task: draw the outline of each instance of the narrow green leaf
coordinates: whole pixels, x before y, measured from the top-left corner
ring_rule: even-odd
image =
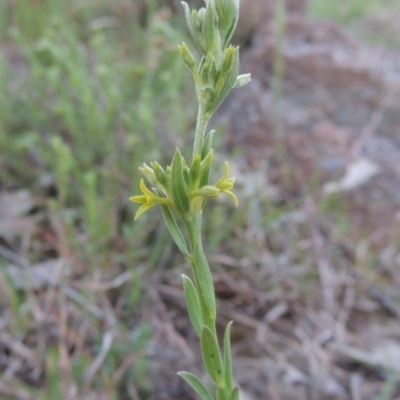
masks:
[[[230,337],[231,327],[234,321],[230,321],[227,326],[225,330],[224,337],[224,360],[225,378],[225,382],[229,391],[232,389],[233,385],[233,372],[232,363],[231,346]]]
[[[228,1],[227,4],[225,13],[223,21],[223,29],[225,36],[223,43],[223,47],[228,46],[231,39],[233,35],[237,25],[239,16],[239,6],[240,0],[235,0],[233,1]]]
[[[196,376],[188,372],[182,371],[177,373],[179,374],[178,375],[182,377],[192,388],[200,397],[203,400],[213,400],[213,399],[207,388],[204,385]]]
[[[190,319],[195,330],[200,339],[203,326],[204,325],[202,315],[201,308],[197,292],[195,287],[193,283],[189,277],[182,275],[184,291],[184,293]]]
[[[239,400],[239,387],[235,387],[230,394],[229,399],[230,400]]]
[[[213,156],[212,146],[212,142],[215,131],[216,130],[211,130],[207,135],[204,142],[202,154],[202,159],[200,177],[201,175],[200,182],[200,187],[210,184],[209,183],[210,167],[212,162]]]
[[[188,256],[189,254],[185,240],[180,230],[176,221],[168,207],[168,206],[164,205],[160,205],[165,222],[168,229],[174,241],[183,255]]]
[[[209,312],[210,318],[215,319],[216,313],[215,294],[213,281],[209,265],[202,249],[200,243],[196,243],[193,249],[194,265],[197,278],[200,286],[198,289],[200,293],[199,294],[203,298]]]
[[[204,160],[211,150],[212,146],[212,142],[215,131],[216,130],[212,130],[206,135],[205,139],[202,152],[201,159]]]
[[[207,326],[204,326],[202,331],[201,338],[201,349],[204,363],[205,367],[211,378],[216,384],[219,388],[223,388],[225,386],[224,377],[224,372],[222,360],[218,344],[217,339],[212,332]]]
[[[190,205],[188,191],[185,181],[183,167],[182,156],[178,148],[173,158],[171,166],[171,187],[170,187],[175,205],[178,211],[184,216],[188,214],[190,209]]]

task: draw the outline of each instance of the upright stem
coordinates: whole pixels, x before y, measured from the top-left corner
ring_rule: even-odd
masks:
[[[196,154],[202,154],[203,146],[207,127],[209,120],[209,116],[208,118],[206,114],[202,103],[200,100],[198,111],[197,121],[196,128],[194,143],[193,152],[193,158],[194,158]]]
[[[199,213],[191,218],[191,220],[186,222],[187,227],[189,235],[190,244],[192,249],[198,244],[203,253],[202,245],[201,232],[201,220],[202,216],[201,211]],[[211,318],[207,305],[202,295],[200,294],[199,298],[203,319],[204,324],[210,328],[212,332],[216,335],[216,331],[215,318]],[[198,275],[196,270],[196,266],[193,260],[191,260],[191,265],[196,287],[199,293],[200,293],[200,284]]]

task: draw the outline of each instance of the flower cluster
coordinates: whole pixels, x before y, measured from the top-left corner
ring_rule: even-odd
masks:
[[[151,190],[147,187],[143,179],[140,182],[141,195],[130,197],[131,201],[141,204],[135,216],[135,220],[139,218],[143,213],[157,204],[166,206],[174,213],[186,220],[200,211],[203,206],[206,199],[218,198],[221,193],[225,193],[232,198],[236,206],[238,205],[237,197],[230,191],[233,187],[235,179],[234,177],[229,177],[230,169],[229,164],[225,162],[225,172],[215,185],[209,185],[208,180],[209,172],[213,157],[213,150],[210,150],[206,156],[202,159],[200,155],[196,155],[190,167],[188,165],[178,149],[177,149],[171,165],[164,170],[157,162],[151,163],[151,167],[144,163],[140,169],[153,189]]]
[[[217,0],[206,2],[206,7],[199,10],[191,10],[187,4],[183,3],[185,10],[186,19],[189,30],[194,40],[203,54],[199,67],[196,67],[196,59],[184,43],[179,47],[183,60],[192,73],[197,86],[197,94],[199,101],[204,103],[205,111],[209,115],[213,114],[230,92],[232,88],[241,87],[250,81],[250,74],[239,75],[239,48],[229,45],[238,21],[239,9],[239,0]]]

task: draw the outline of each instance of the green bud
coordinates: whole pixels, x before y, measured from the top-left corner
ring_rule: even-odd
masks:
[[[223,39],[223,49],[227,46],[232,38],[238,22],[239,14],[240,0],[226,0],[226,5],[222,19],[220,16],[220,29]]]
[[[217,84],[217,90],[221,90],[222,87],[231,70],[234,59],[235,48],[232,46],[230,46],[226,49],[225,49],[222,55],[222,59],[220,71],[221,76]]]
[[[226,6],[227,0],[215,0],[215,6],[219,19],[220,23],[222,21],[225,15]]]
[[[207,185],[205,186],[204,186],[198,190],[191,193],[191,196],[196,195],[200,196],[206,199],[213,198],[218,198],[220,195],[221,190],[213,186]]]
[[[199,186],[198,185],[198,181],[200,176],[200,174],[201,156],[197,153],[193,160],[192,164],[190,168],[190,189],[194,189]]]
[[[151,168],[146,164],[144,163],[142,167],[138,168],[152,186],[157,186],[159,182],[158,181],[154,172],[152,168]]]
[[[182,45],[178,46],[182,58],[185,64],[192,72],[196,71],[196,62],[194,57],[190,51],[185,43],[182,43]]]
[[[204,60],[203,61],[200,68],[200,75],[202,82],[203,86],[211,85],[209,86],[214,87],[214,83],[216,79],[217,75],[217,71],[215,59],[212,53],[208,53]]]
[[[202,29],[204,22],[206,12],[206,8],[202,7],[197,11],[195,10],[191,12],[195,15],[195,28],[200,31]]]
[[[192,16],[192,14],[188,5],[186,2],[182,2],[183,8],[184,8],[186,23],[191,34],[194,39],[195,36],[195,29],[193,25]]]
[[[213,52],[215,48],[215,44],[217,43],[216,36],[219,35],[217,30],[217,26],[215,16],[216,18],[213,1],[209,1],[207,4],[204,20],[204,23],[202,28],[202,32],[208,52]]]
[[[201,62],[199,71],[201,79],[203,85],[207,85],[208,84],[209,68],[209,63],[207,63],[208,56],[207,58],[203,57],[202,62]]]
[[[237,46],[233,51],[233,59],[231,62],[230,68],[224,83],[223,84],[222,88],[220,88],[220,81],[218,82],[216,90],[216,96],[213,103],[207,109],[207,113],[213,113],[220,105],[225,99],[233,87],[235,83],[238,76],[239,68],[239,49]],[[226,62],[226,65],[228,65],[229,58]]]
[[[185,181],[183,169],[183,164],[182,160],[183,158],[178,148],[173,158],[171,166],[171,182],[170,187],[173,199],[177,210],[184,216],[188,215],[190,209],[190,205],[187,185]]]
[[[215,97],[214,91],[210,86],[206,87],[202,90],[200,92],[200,98],[199,98],[204,104],[206,109],[207,109],[207,105],[211,105],[214,101]]]
[[[202,52],[206,55],[206,49],[205,42],[202,36],[202,29],[205,11],[204,7],[198,11],[194,10],[192,12],[186,2],[182,2],[184,9],[186,22],[191,35]]]
[[[154,162],[150,164],[158,181],[165,189],[168,189],[168,178],[166,173],[162,167],[156,162]]]
[[[206,11],[205,7],[198,10],[199,11],[193,10],[192,13],[192,21],[194,29],[194,35],[193,37],[196,43],[200,49],[203,53],[203,54],[207,54],[207,48],[206,43],[203,36],[203,28]]]

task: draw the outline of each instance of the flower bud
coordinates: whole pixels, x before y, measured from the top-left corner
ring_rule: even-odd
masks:
[[[227,53],[223,62],[224,65],[221,68],[227,69],[230,63],[229,69],[224,77],[224,72],[221,73],[221,77],[218,81],[215,90],[215,98],[213,103],[208,105],[207,112],[212,113],[217,109],[227,96],[233,87],[235,83],[238,76],[239,68],[239,47],[234,48],[231,45],[227,50],[226,48]]]
[[[168,178],[166,173],[162,167],[156,162],[154,162],[150,164],[158,181],[165,189],[168,189]]]
[[[234,88],[239,88],[244,86],[250,82],[251,80],[251,74],[243,74],[238,76],[233,87]]]
[[[218,198],[220,195],[220,189],[217,188],[213,186],[207,185],[194,192],[195,194],[200,196],[206,199],[213,198]]]
[[[216,66],[215,59],[212,53],[208,53],[201,67],[200,71],[200,75],[202,82],[203,86],[209,86],[214,87],[214,82],[216,78],[217,72]]]
[[[173,158],[171,166],[171,190],[173,199],[177,210],[184,216],[188,214],[190,210],[190,205],[187,184],[185,180],[184,173],[184,165],[183,158],[178,148]]]
[[[185,43],[182,43],[182,45],[178,46],[182,58],[185,64],[192,72],[196,71],[196,62],[194,57],[190,51]]]
[[[200,175],[201,158],[199,154],[196,154],[193,160],[192,164],[190,168],[190,188],[194,190],[197,186]]]
[[[215,0],[215,7],[220,21],[224,18],[225,14],[227,0]]]
[[[182,2],[184,9],[186,21],[189,30],[192,37],[202,52],[206,54],[207,50],[206,47],[205,42],[202,36],[202,31],[203,23],[204,19],[205,9],[203,8],[198,11],[194,10],[192,12],[186,2]]]
[[[220,30],[223,40],[223,48],[225,48],[229,43],[233,35],[236,28],[239,16],[239,12],[240,0],[226,0],[226,3],[225,7],[224,12],[220,18],[220,25],[219,23]]]
[[[152,168],[151,168],[146,164],[144,163],[142,167],[139,168],[139,169],[143,175],[148,181],[152,186],[157,186],[158,182],[158,181],[154,172]]]
[[[213,2],[209,1],[207,4],[202,31],[206,46],[208,52],[213,52],[218,41],[216,37],[219,33],[217,29],[216,17]]]

